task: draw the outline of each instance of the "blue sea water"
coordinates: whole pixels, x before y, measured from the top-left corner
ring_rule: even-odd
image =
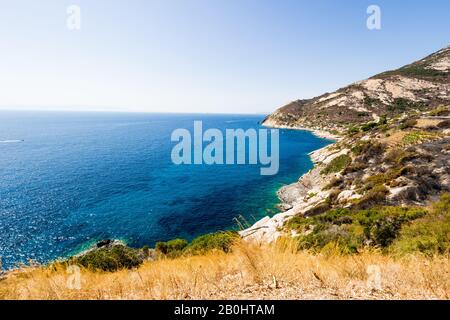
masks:
[[[202,120],[204,129],[258,128],[263,116],[235,115],[215,115],[111,113],[29,112],[15,112],[1,111],[0,116],[0,256],[4,268],[10,268],[31,259],[42,263],[77,252],[96,241],[107,238],[122,239],[132,246],[138,247],[178,237],[190,239],[201,234],[237,227],[233,218],[242,215],[250,223],[266,215],[276,213],[276,191],[281,186],[295,181],[313,166],[307,154],[330,143],[305,131],[280,130],[280,170],[276,176],[260,176],[260,165],[174,165],[171,160],[171,150],[175,144],[170,138],[172,131],[177,128],[193,129],[193,120]]]

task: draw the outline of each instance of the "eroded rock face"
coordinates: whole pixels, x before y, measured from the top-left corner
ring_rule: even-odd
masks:
[[[362,209],[376,205],[423,205],[443,192],[450,192],[450,130],[448,125],[450,116],[450,79],[449,74],[450,46],[421,60],[394,71],[387,72],[313,99],[295,101],[281,108],[265,119],[263,123],[268,126],[312,130],[325,136],[322,131],[336,130],[342,134],[337,143],[309,154],[315,167],[297,181],[280,189],[278,195],[282,202],[282,212],[272,217],[266,217],[240,233],[243,238],[267,242],[273,241],[282,235],[285,222],[296,215],[310,216],[335,208],[350,207]],[[343,163],[333,163],[343,157],[350,160]],[[357,125],[357,131],[349,130],[351,126]],[[330,166],[334,168],[325,171]]]
[[[357,82],[333,92],[311,99],[294,101],[276,111],[262,123],[268,126],[306,128],[314,130],[335,130],[340,131],[349,126],[370,121],[378,121],[379,117],[387,114],[392,116],[407,110],[428,110],[446,102],[450,101],[450,47],[447,47],[421,60],[396,70],[383,73],[362,81]]]
[[[388,145],[385,139],[378,131],[374,130],[363,135],[349,136],[335,144],[316,151],[310,155],[316,166],[300,178],[298,182],[285,186],[279,190],[278,195],[283,204],[283,211],[272,217],[266,217],[247,229],[240,232],[242,238],[255,240],[261,242],[273,242],[283,234],[283,227],[286,221],[297,215],[302,215],[306,217],[319,214],[329,209],[349,207],[362,208],[379,205],[425,205],[429,199],[434,199],[443,192],[450,192],[450,136],[442,131],[435,132],[431,129],[434,135],[429,137],[427,141],[418,141],[411,145],[405,145],[400,143]],[[347,155],[353,159],[351,163],[344,168],[339,168],[339,172],[324,173],[324,168],[333,165],[332,161],[340,155]],[[421,133],[421,128],[410,128],[402,131],[405,135]],[[397,125],[392,123],[389,130],[396,130]],[[349,148],[351,145],[360,147],[361,149]]]

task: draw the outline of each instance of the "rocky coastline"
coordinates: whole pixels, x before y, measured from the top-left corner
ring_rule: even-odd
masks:
[[[267,216],[259,220],[250,227],[239,232],[242,238],[248,240],[271,243],[277,240],[283,233],[281,229],[287,220],[299,214],[303,214],[324,200],[329,196],[329,191],[322,190],[328,181],[320,174],[320,170],[317,165],[319,163],[327,163],[342,153],[331,150],[334,143],[322,148],[314,151],[309,154],[314,166],[311,170],[300,177],[298,181],[282,187],[277,191],[277,195],[281,202],[279,206],[283,211],[271,217]],[[327,139],[335,135],[329,133],[326,137]],[[304,130],[301,128],[288,128],[291,129]],[[275,123],[270,125],[276,127]]]
[[[420,60],[395,70],[388,71],[329,93],[310,99],[296,100],[280,108],[266,118],[262,123],[265,127],[307,130],[319,137],[334,140],[336,142],[310,154],[314,167],[296,182],[281,188],[277,193],[281,203],[281,212],[272,217],[266,217],[239,233],[243,238],[266,242],[272,242],[288,231],[283,227],[286,221],[297,215],[308,217],[336,208],[366,209],[375,206],[426,206],[429,202],[437,199],[440,194],[450,191],[449,157],[450,153],[450,81],[450,45]]]

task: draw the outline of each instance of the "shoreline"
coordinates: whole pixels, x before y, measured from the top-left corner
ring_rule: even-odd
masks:
[[[342,137],[325,130],[313,129],[306,127],[300,127],[284,125],[280,125],[269,121],[270,120],[267,120],[263,123],[260,125],[268,128],[281,129],[297,130],[302,131],[306,131],[310,132],[317,137],[325,139],[338,141],[342,139]]]
[[[292,127],[283,125],[269,124],[260,124],[269,128],[309,131],[316,136],[323,139],[332,140],[331,143],[321,148],[311,151],[308,155],[310,159],[313,163],[313,167],[307,172],[300,176],[297,181],[279,188],[276,194],[281,203],[277,206],[280,212],[272,216],[266,216],[260,219],[246,229],[239,231],[241,238],[251,240],[255,240],[261,243],[270,243],[275,241],[282,234],[280,230],[284,224],[286,220],[302,212],[306,211],[328,196],[328,192],[323,192],[322,188],[325,182],[320,180],[315,169],[317,168],[316,164],[322,160],[334,155],[327,149],[343,138],[326,131],[300,127]],[[316,195],[305,201],[300,201],[302,196],[311,192],[312,190],[316,191]],[[309,187],[304,190],[299,190],[298,185],[306,184],[303,180],[307,180]],[[305,190],[305,194],[300,193]]]
[[[298,209],[289,202],[285,201],[283,198],[283,190],[291,185],[295,184],[312,171],[316,166],[317,161],[315,159],[314,154],[320,154],[320,151],[325,149],[334,144],[343,138],[326,131],[300,127],[293,127],[281,125],[272,125],[260,124],[264,127],[282,129],[304,131],[309,131],[315,136],[322,139],[331,140],[331,142],[322,148],[316,149],[308,153],[307,154],[313,164],[312,168],[300,176],[296,181],[278,188],[275,193],[279,203],[276,204],[276,211],[257,220],[248,228],[240,231],[239,232],[243,239],[242,233],[247,230],[251,229],[252,230],[265,229],[272,219],[279,221],[283,221],[287,218],[298,213]],[[115,244],[119,244],[128,246],[124,239],[117,239],[100,239],[81,246],[64,255],[50,261],[43,263],[36,262],[36,266],[40,266],[74,257],[77,257],[89,252],[98,248],[97,244],[103,241],[111,241]],[[3,276],[11,272],[14,272],[21,269],[20,267],[3,270]],[[0,272],[0,279],[2,275]]]

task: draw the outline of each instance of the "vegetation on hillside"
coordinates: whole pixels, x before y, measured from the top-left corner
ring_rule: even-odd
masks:
[[[386,92],[388,98],[379,95],[381,91],[366,89],[375,83],[355,84],[312,100],[299,100],[281,109],[268,119],[283,125],[319,128],[342,134],[342,140],[329,147],[334,159],[318,164],[317,170],[322,190],[308,191],[303,200],[320,199],[278,229],[284,236],[274,243],[261,245],[243,241],[236,232],[218,232],[200,236],[189,242],[181,238],[157,243],[154,250],[147,247],[136,249],[119,244],[96,248],[62,262],[13,272],[0,282],[0,298],[72,299],[159,298],[183,299],[226,298],[355,298],[449,298],[450,216],[449,173],[450,128],[448,99],[426,89],[417,90],[411,79],[404,79],[403,85],[410,85],[409,96],[419,97],[413,100]],[[429,64],[450,54],[448,49],[423,61],[368,79],[378,81],[397,81],[400,75],[447,85],[449,73],[428,69]],[[82,290],[76,291],[68,289],[65,282],[66,268],[72,265],[81,266]],[[374,290],[368,286],[368,268],[375,265],[383,274],[384,283]],[[346,106],[331,103],[334,98],[346,102]]]
[[[425,257],[420,255],[394,256],[372,251],[363,251],[356,255],[343,255],[338,251],[330,249],[319,254],[313,254],[304,250],[298,251],[296,245],[287,240],[274,244],[254,244],[241,241],[236,242],[231,252],[225,253],[217,250],[208,252],[203,255],[184,256],[174,259],[159,259],[152,261],[144,261],[141,266],[132,270],[121,270],[114,272],[93,271],[82,267],[79,274],[67,273],[67,268],[63,265],[30,269],[14,272],[0,282],[0,299],[258,299],[450,299],[450,278],[447,273],[450,268],[448,256]]]
[[[430,210],[418,207],[377,207],[364,210],[354,210],[343,208],[330,210],[323,214],[311,217],[296,216],[286,224],[286,228],[296,232],[299,249],[311,249],[317,252],[331,247],[337,248],[343,253],[357,253],[372,248],[382,249],[384,252],[409,253],[419,252],[427,254],[448,254],[450,250],[450,195],[444,194],[440,201],[436,202]]]
[[[219,232],[203,235],[196,238],[190,243],[182,239],[177,239],[166,242],[158,242],[156,245],[156,250],[168,257],[177,257],[183,255],[196,255],[203,254],[209,251],[218,250],[225,252],[229,252],[231,250],[232,246],[238,237],[238,233],[231,231]]]
[[[143,263],[145,256],[141,250],[130,248],[124,245],[116,245],[114,246],[95,249],[76,257],[69,259],[68,264],[75,264],[93,270],[115,271],[121,269],[131,269],[137,267]]]

